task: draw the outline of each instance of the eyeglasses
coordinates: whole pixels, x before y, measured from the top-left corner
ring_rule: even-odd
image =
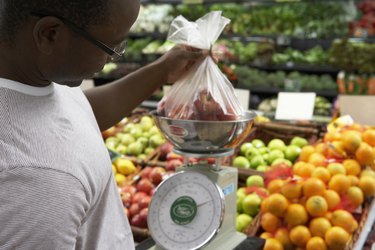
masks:
[[[127,40],[125,40],[119,44],[119,45],[112,49],[107,45],[96,39],[86,31],[83,29],[79,27],[74,23],[62,17],[54,15],[44,14],[36,12],[32,12],[29,14],[43,18],[41,17],[51,16],[55,17],[59,19],[66,25],[75,32],[102,50],[111,57],[112,61],[115,61],[120,59],[124,54],[126,50],[127,46]]]

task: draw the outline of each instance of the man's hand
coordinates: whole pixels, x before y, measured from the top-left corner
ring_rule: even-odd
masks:
[[[209,56],[209,50],[201,50],[181,45],[177,45],[169,51],[156,61],[162,68],[166,75],[166,83],[173,83],[182,77],[197,63],[201,62],[205,57]]]

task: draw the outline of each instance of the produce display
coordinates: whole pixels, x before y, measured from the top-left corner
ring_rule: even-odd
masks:
[[[371,0],[363,0],[365,1],[361,1],[358,5],[358,8],[361,12],[360,18],[350,23],[350,33],[356,37],[360,37],[375,36],[375,2]]]
[[[148,155],[165,142],[164,136],[155,125],[153,119],[149,116],[146,115],[141,117],[137,122],[133,121],[128,121],[127,118],[122,122],[115,126],[110,128],[102,133],[105,140],[105,144],[108,149],[123,155],[134,156],[141,160],[145,159]]]
[[[270,167],[275,166],[281,164],[285,164],[291,166],[298,158],[300,153],[303,146],[307,145],[308,141],[306,139],[299,137],[294,137],[291,141],[290,145],[286,145],[283,140],[275,138],[270,141],[267,145],[260,139],[255,139],[250,142],[246,142],[241,145],[238,155],[234,158],[232,162],[232,166],[240,168],[250,168],[255,169],[262,172],[267,171]]]
[[[357,239],[360,232],[364,205],[372,200],[375,194],[375,129],[354,123],[344,118],[339,118],[328,126],[328,131],[321,140],[312,145],[308,145],[304,142],[296,161],[293,165],[279,164],[268,169],[263,178],[257,175],[249,176],[246,182],[246,187],[241,187],[237,192],[237,230],[246,232],[247,228],[260,226],[257,230],[257,235],[266,240],[264,250],[275,249],[343,249]],[[237,161],[241,163],[237,167],[251,166],[247,161],[242,161],[244,153],[251,154],[256,144],[261,148],[265,147],[258,138],[249,143],[244,143],[238,152],[242,155],[235,158],[233,164]],[[285,143],[281,143],[276,138],[278,148],[285,149]],[[253,222],[258,218],[259,224]]]
[[[318,95],[315,99],[314,110],[313,114],[317,116],[331,116],[332,109],[332,105],[329,101],[329,100],[323,97],[319,96]],[[259,105],[257,109],[262,112],[270,114],[276,112],[277,104],[277,97],[272,97],[274,98],[268,98],[263,100]]]
[[[282,71],[278,71],[271,73],[264,71],[256,69],[251,68],[247,66],[233,66],[232,68],[234,72],[237,77],[237,87],[243,88],[262,87],[268,88],[272,87],[280,89],[286,89],[293,90],[290,88],[294,88],[294,91],[305,90],[315,91],[326,90],[332,90],[332,91],[337,89],[337,85],[334,79],[328,75],[320,75],[322,76],[303,74],[295,71],[290,73],[286,73]],[[293,87],[288,86],[288,81],[293,81]]]

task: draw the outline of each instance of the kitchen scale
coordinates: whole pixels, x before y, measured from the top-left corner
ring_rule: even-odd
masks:
[[[205,249],[226,250],[233,249],[247,238],[245,234],[237,232],[235,227],[236,221],[236,196],[238,175],[237,168],[221,166],[221,158],[232,155],[235,147],[241,143],[250,132],[256,115],[254,112],[246,112],[242,119],[231,121],[212,121],[176,120],[160,116],[153,110],[152,114],[158,127],[169,141],[173,144],[175,153],[184,156],[185,164],[173,175],[164,180],[157,188],[149,205],[148,220],[149,231],[156,244],[148,249],[166,249],[170,250]],[[197,158],[215,158],[214,162],[203,161],[193,164],[188,162],[190,157]]]

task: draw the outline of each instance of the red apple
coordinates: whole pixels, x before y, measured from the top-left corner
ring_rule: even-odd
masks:
[[[160,147],[160,151],[159,160],[164,161],[165,161],[168,153],[172,152],[173,147],[172,144],[171,144],[167,142],[167,143],[162,144]]]
[[[144,178],[149,178],[149,174],[150,174],[153,168],[149,166],[147,166],[142,170],[141,175],[142,180]]]
[[[132,203],[139,203],[142,199],[143,197],[147,196],[147,193],[142,192],[138,192],[133,196]]]
[[[142,179],[137,183],[136,187],[138,192],[143,192],[147,194],[149,193],[154,186],[151,181],[151,180],[144,178]]]
[[[182,166],[183,164],[183,162],[181,160],[177,159],[172,159],[174,160],[170,160],[166,162],[166,167],[164,168],[168,171],[176,171],[176,168]]]
[[[149,196],[151,196],[152,197],[156,189],[155,187],[150,191]]]
[[[129,210],[129,218],[131,218],[135,215],[138,214],[141,210],[140,205],[139,207],[139,203],[134,203],[129,207],[128,212]]]
[[[171,152],[167,154],[166,159],[167,161],[171,160],[176,159],[183,161],[183,157],[180,155],[173,152]]]
[[[147,220],[148,212],[148,208],[143,208],[139,213],[140,216],[142,220],[148,221]]]
[[[138,214],[134,215],[131,219],[130,224],[137,227],[143,228],[147,228],[147,220],[141,219],[143,218],[139,215],[141,214]]]
[[[146,196],[144,197],[143,197],[139,203],[139,206],[141,209],[146,208],[148,207],[150,202],[151,202],[151,198],[150,196]]]
[[[127,193],[131,194],[132,198],[133,197],[137,190],[135,189],[137,188],[131,185],[127,185],[122,187],[121,186],[121,191],[119,192],[123,193]]]
[[[160,167],[154,167],[149,176],[150,179],[152,183],[156,186],[163,180],[163,174],[167,171],[164,168]]]
[[[122,193],[121,195],[121,199],[124,206],[125,207],[127,208],[130,207],[132,200],[132,195],[129,193]]]

